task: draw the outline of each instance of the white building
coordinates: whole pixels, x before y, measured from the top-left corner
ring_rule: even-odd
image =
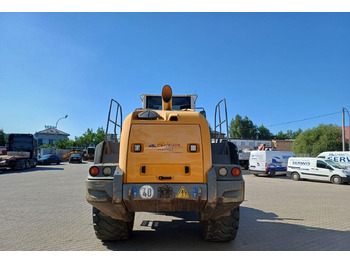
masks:
[[[39,147],[44,144],[53,145],[54,145],[57,140],[69,139],[68,138],[69,134],[57,129],[53,128],[47,128],[47,129],[37,132],[34,135],[38,142],[37,142]]]
[[[238,150],[247,149],[254,150],[258,148],[261,144],[265,144],[265,147],[270,148],[274,146],[272,140],[265,140],[241,139],[229,139],[229,141],[233,143],[237,146]]]

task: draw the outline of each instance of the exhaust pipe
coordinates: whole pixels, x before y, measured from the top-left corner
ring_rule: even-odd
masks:
[[[162,93],[162,109],[165,110],[172,110],[172,90],[170,86],[169,85],[165,85],[163,88]]]

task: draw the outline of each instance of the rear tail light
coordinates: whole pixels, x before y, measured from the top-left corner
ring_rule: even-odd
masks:
[[[241,174],[241,170],[238,168],[234,168],[231,170],[231,174],[234,176],[239,176]]]
[[[97,176],[99,173],[99,169],[98,168],[93,166],[93,168],[92,166],[89,170],[89,174],[92,176]]]
[[[268,171],[268,163],[265,163],[265,170]]]

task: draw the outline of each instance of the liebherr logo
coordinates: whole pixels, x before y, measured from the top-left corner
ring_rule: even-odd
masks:
[[[159,151],[173,152],[173,151],[177,149],[181,149],[182,148],[181,144],[172,143],[164,142],[160,142],[155,144],[151,144],[147,147],[149,148],[153,148],[158,150]]]

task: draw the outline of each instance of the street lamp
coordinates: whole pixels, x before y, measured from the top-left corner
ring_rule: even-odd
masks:
[[[57,125],[60,120],[68,117],[68,115],[65,116],[57,120],[55,127],[56,131],[57,129]]]
[[[55,126],[55,154],[56,152],[56,148],[57,134],[57,125],[60,120],[68,117],[68,115],[65,115],[65,116],[58,119]]]
[[[348,110],[344,107],[343,107],[342,113],[343,121],[342,119],[343,124],[342,133],[343,151],[345,151],[345,121],[344,110],[346,110],[348,114],[349,122],[349,131],[350,129],[350,115]],[[349,137],[349,152],[350,150],[350,135]]]

